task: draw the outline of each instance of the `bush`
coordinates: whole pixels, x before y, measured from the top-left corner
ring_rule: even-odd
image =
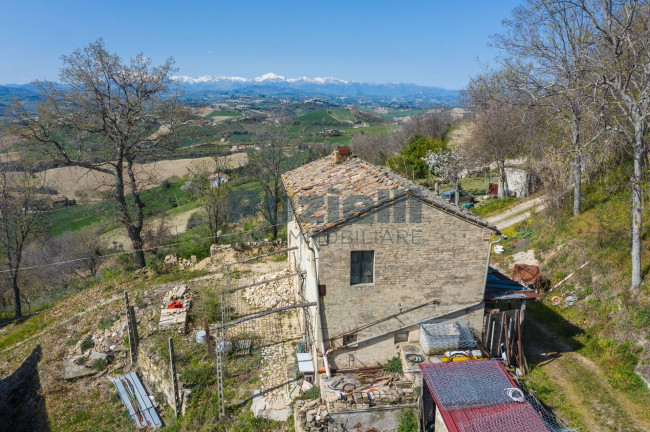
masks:
[[[321,394],[320,391],[319,387],[315,386],[312,387],[312,388],[295,398],[294,400],[312,400],[319,399]]]
[[[404,411],[400,414],[398,427],[396,432],[417,432],[418,428],[417,415],[414,409],[409,409]]]
[[[99,371],[100,371],[104,370],[107,366],[107,364],[106,360],[102,359],[96,359],[93,363],[93,368]]]
[[[196,212],[191,214],[187,221],[186,230],[190,230],[199,226],[203,224],[204,222],[203,218],[200,212]]]
[[[171,186],[171,181],[170,183],[169,179],[164,179],[161,185],[164,189],[169,189]]]
[[[403,370],[401,358],[397,355],[396,355],[387,362],[383,367],[384,371],[395,373],[402,374]]]
[[[92,337],[92,335],[87,335],[83,340],[80,346],[82,352],[94,347],[95,343]]]

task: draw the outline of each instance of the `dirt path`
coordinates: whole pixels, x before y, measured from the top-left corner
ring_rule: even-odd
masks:
[[[583,432],[617,431],[624,432],[645,431],[650,430],[650,418],[647,407],[612,387],[606,375],[597,364],[575,351],[542,325],[530,317],[526,323],[531,326],[526,343],[526,351],[529,355],[531,363],[542,369],[567,402],[579,416]]]
[[[538,197],[527,201],[526,201],[500,214],[486,218],[488,222],[494,224],[498,229],[502,229],[511,226],[524,220],[530,217],[533,212],[538,212],[544,209],[546,205],[544,202],[544,197]]]

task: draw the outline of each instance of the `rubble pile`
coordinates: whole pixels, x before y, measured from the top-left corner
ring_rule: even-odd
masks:
[[[313,432],[328,431],[329,413],[326,404],[322,403],[318,400],[307,401],[301,400],[296,401],[294,408],[294,415],[296,426],[296,431]]]
[[[244,298],[251,306],[266,309],[272,309],[290,305],[296,303],[296,292],[293,278],[286,278],[284,279],[256,286],[244,290]],[[291,271],[287,269],[277,273],[268,274],[256,280],[255,283],[261,282],[265,280],[273,279],[291,274]]]
[[[368,374],[344,374],[322,381],[323,398],[332,412],[343,411],[354,409],[365,409],[373,407],[415,403],[418,396],[412,387],[412,383],[398,375],[387,373],[370,373]]]
[[[102,360],[106,366],[110,364],[109,370],[119,368],[125,365],[128,348],[124,348],[123,341],[127,334],[126,314],[121,314],[119,318],[110,327],[103,330],[99,330],[90,336],[92,346],[88,347],[88,342],[84,342],[86,338],[80,338],[69,353],[68,357],[64,360],[62,374],[63,379],[72,380],[97,374],[99,371],[103,375],[107,370],[100,371],[94,367],[96,360]]]

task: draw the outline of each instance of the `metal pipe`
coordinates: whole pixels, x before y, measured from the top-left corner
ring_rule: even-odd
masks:
[[[493,355],[493,347],[495,326],[495,322],[493,319],[491,326],[491,332],[489,348],[491,358]]]
[[[508,237],[497,231],[499,239],[490,243],[487,260],[483,291],[483,295],[480,301],[440,315],[422,320],[405,326],[376,335],[345,345],[340,346],[330,350],[328,350],[327,354],[335,350],[359,345],[360,344],[389,334],[404,330],[414,326],[418,325],[437,319],[443,318],[449,315],[473,308],[483,304],[487,282],[491,252],[493,245],[499,243],[502,239],[506,239]]]
[[[502,239],[507,239],[508,237],[504,235],[499,231],[496,232],[499,237],[500,238],[492,242],[490,242],[489,247],[486,265],[485,276],[484,281],[483,296],[484,298],[485,294],[487,285],[487,280],[489,272],[489,268],[491,255],[492,250],[494,245],[499,243]]]
[[[414,323],[403,326],[399,328],[388,331],[381,334],[376,335],[357,341],[351,343],[347,345],[343,345],[335,348],[335,349],[328,351],[329,352],[343,348],[355,346],[360,344],[386,335],[404,330],[409,328],[415,326],[426,323],[430,321],[446,317],[447,316],[479,306],[483,304],[483,300],[480,301],[443,314],[421,320]]]
[[[329,352],[330,351],[325,351],[325,347],[324,342],[323,343],[322,341],[321,346],[323,353],[323,359],[326,373],[328,378],[331,378],[332,375],[327,356]]]

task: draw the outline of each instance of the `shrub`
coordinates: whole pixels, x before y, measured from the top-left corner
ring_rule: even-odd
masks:
[[[383,367],[384,371],[395,373],[402,374],[403,370],[401,358],[397,355],[396,355],[387,362]]]
[[[312,388],[295,398],[294,400],[312,400],[319,399],[321,394],[320,391],[319,387],[315,386],[312,387]]]
[[[100,319],[98,326],[99,330],[104,330],[110,328],[115,322],[119,320],[120,316],[119,314],[115,314],[114,316],[109,315]]]
[[[409,409],[404,411],[400,414],[397,432],[417,432],[418,428],[417,415],[414,409]]]
[[[203,217],[200,212],[194,212],[196,213],[192,213],[188,219],[187,223],[186,228],[188,231],[201,225],[204,223]]]
[[[104,370],[107,366],[107,364],[106,360],[102,359],[96,359],[93,363],[93,368],[99,371],[100,371]]]
[[[166,180],[163,180],[162,184],[161,184],[164,189],[169,189],[171,186],[171,181],[170,183],[169,179],[164,179]]]
[[[92,335],[87,335],[83,340],[80,346],[82,352],[94,347],[95,343],[92,337]]]

